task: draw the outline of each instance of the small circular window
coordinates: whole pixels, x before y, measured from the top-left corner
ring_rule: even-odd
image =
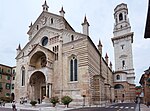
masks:
[[[45,36],[43,37],[41,43],[42,41],[42,46],[43,46],[47,45],[48,41],[48,37]]]

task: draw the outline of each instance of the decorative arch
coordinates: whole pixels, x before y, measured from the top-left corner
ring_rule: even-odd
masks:
[[[52,25],[54,22],[53,18],[50,19]]]
[[[122,60],[122,67],[125,67],[125,60]]]
[[[74,41],[74,35],[71,35],[71,41]]]
[[[116,80],[120,80],[120,75],[116,75]]]
[[[70,72],[69,70],[70,74],[70,81],[78,81],[78,61],[76,56],[74,55],[72,55],[69,60],[69,64]]]
[[[119,15],[119,21],[123,20],[123,14],[121,12]]]
[[[124,86],[120,84],[116,84],[114,87],[114,89],[124,89]]]
[[[38,51],[34,54],[33,55],[30,60],[30,66],[31,66],[37,69],[37,68],[41,68],[46,66],[47,62],[47,58],[45,54],[45,53],[42,52],[42,51]]]
[[[39,71],[35,71],[37,72],[34,72],[31,76],[29,80],[29,83],[31,87],[30,88],[31,92],[30,90],[30,99],[32,99],[36,100],[41,99],[42,100],[45,95],[46,97],[46,78],[43,72]]]

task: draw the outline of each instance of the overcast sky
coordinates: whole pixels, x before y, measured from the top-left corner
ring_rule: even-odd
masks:
[[[66,13],[65,12],[65,17],[72,27],[78,32],[82,32],[82,28],[81,24],[83,21],[85,14],[87,17],[87,19],[90,25],[90,36],[97,47],[97,45],[100,38],[103,45],[103,58],[107,52],[110,62],[111,60],[114,66],[114,53],[113,46],[111,40],[113,36],[114,21],[113,12],[114,14],[114,9],[118,4],[122,3],[126,3],[128,7],[129,13],[128,17],[130,21],[131,29],[134,33],[133,50],[133,55],[134,65],[136,77],[135,83],[138,84],[140,78],[143,73],[150,65],[150,39],[144,39],[144,34],[147,14],[148,4],[148,0],[47,0],[47,4],[49,5],[49,11],[58,15],[62,5]],[[15,60],[16,54],[16,49],[20,42],[22,49],[28,41],[28,37],[27,32],[29,30],[29,26],[32,20],[33,24],[42,11],[42,6],[45,0],[0,0],[0,63],[6,65],[15,66],[16,64]]]

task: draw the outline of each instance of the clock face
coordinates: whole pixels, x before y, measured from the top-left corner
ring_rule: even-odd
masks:
[[[41,20],[41,21],[44,26],[45,22],[46,24],[47,18],[43,16]]]

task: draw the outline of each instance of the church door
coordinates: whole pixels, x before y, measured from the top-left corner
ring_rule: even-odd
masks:
[[[35,72],[31,75],[30,80],[30,84],[32,87],[33,88],[29,90],[31,90],[30,93],[31,91],[30,98],[34,100],[38,100],[41,99],[42,100],[45,95],[46,97],[46,83],[45,79],[46,81],[45,76],[42,72],[38,71],[36,72]]]

